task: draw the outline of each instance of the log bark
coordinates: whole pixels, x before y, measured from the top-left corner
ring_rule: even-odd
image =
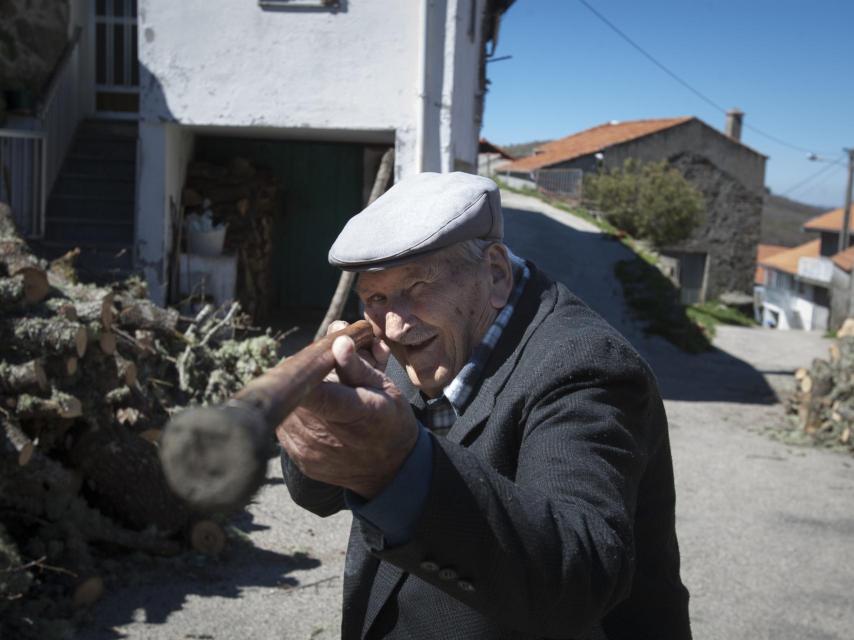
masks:
[[[87,333],[84,326],[59,318],[49,319],[24,317],[0,319],[0,340],[15,341],[17,347],[29,353],[63,355],[74,352],[81,357],[85,354],[87,345]]]
[[[0,361],[0,392],[9,393],[18,393],[28,390],[37,389],[43,391],[50,389],[43,361],[36,359],[16,365]]]
[[[112,328],[115,316],[115,312],[112,305],[114,297],[112,293],[107,293],[99,300],[87,300],[76,302],[76,310],[80,321],[88,325],[98,322],[106,331]]]
[[[21,274],[16,276],[0,278],[0,308],[8,308],[24,300],[25,294],[24,278]]]
[[[2,420],[6,439],[10,446],[14,449],[17,454],[17,462],[19,466],[26,466],[30,461],[35,451],[35,446],[31,439],[22,431],[18,422],[10,416]]]
[[[143,529],[153,525],[162,533],[178,532],[187,524],[189,517],[188,509],[169,489],[159,461],[156,447],[141,438],[118,429],[92,429],[86,433],[72,446],[70,458],[74,467],[79,469],[86,479],[87,485],[94,494],[97,505],[104,513],[135,529]]]
[[[135,385],[137,381],[137,369],[136,365],[133,361],[126,359],[119,354],[115,354],[116,365],[119,378],[129,387]]]
[[[164,309],[147,300],[134,300],[124,305],[119,316],[119,322],[121,326],[136,329],[144,329],[171,332],[175,332],[179,318],[179,312],[174,309]]]
[[[69,394],[54,389],[50,398],[43,398],[27,394],[20,394],[15,414],[22,420],[44,419],[63,418],[68,419],[82,416],[82,404],[79,399]]]

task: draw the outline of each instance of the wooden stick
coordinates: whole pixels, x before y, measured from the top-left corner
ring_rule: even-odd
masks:
[[[343,335],[351,337],[360,349],[372,344],[373,334],[369,322],[361,320],[308,346],[252,381],[228,403],[220,407],[202,407],[185,410],[170,421],[161,438],[160,455],[164,472],[174,492],[199,510],[226,511],[242,507],[263,482],[273,439],[272,431],[323,379],[333,368],[335,363],[331,348],[335,339]]]

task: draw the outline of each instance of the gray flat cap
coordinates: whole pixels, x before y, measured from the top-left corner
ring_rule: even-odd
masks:
[[[349,220],[329,251],[328,259],[330,264],[352,272],[386,268],[407,262],[414,258],[465,240],[481,238],[499,241],[503,238],[503,221],[498,187],[495,182],[487,178],[460,172],[445,173],[419,173],[400,181],[365,209]]]

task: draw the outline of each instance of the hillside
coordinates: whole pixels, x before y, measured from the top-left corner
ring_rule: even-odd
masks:
[[[502,148],[509,154],[515,158],[520,158],[531,155],[533,153],[534,149],[552,141],[550,140],[536,140],[538,141],[533,141],[508,145],[503,145]]]
[[[773,244],[787,246],[797,246],[814,238],[816,234],[805,234],[801,228],[806,220],[828,210],[824,207],[817,207],[772,194],[766,194],[761,216],[761,224],[760,243],[765,244]]]

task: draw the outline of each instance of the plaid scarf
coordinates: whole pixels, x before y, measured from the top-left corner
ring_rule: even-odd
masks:
[[[446,435],[458,417],[462,413],[480,382],[486,364],[515,310],[515,306],[530,276],[530,270],[522,259],[509,252],[515,283],[514,288],[509,299],[485,334],[483,339],[474,350],[471,357],[458,374],[443,390],[443,394],[436,398],[427,400],[425,409],[421,416],[422,421],[429,430],[438,435]]]

